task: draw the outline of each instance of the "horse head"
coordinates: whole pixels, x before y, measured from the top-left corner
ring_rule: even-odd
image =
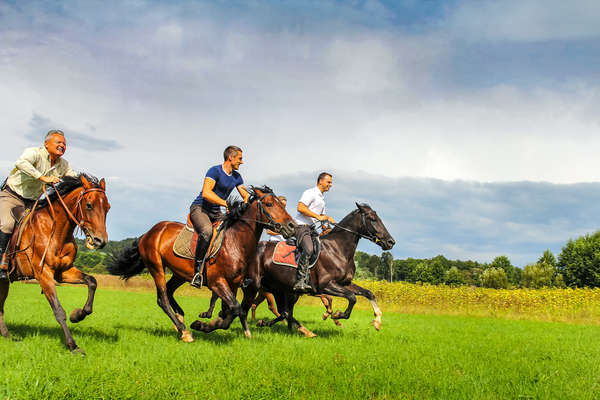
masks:
[[[394,246],[395,241],[389,233],[387,229],[375,211],[367,204],[363,204],[355,203],[361,216],[361,220],[360,224],[359,233],[365,236],[378,245],[384,250],[389,250]]]
[[[253,197],[258,207],[257,220],[263,224],[266,227],[283,235],[286,239],[293,236],[295,233],[296,225],[293,219],[286,210],[284,205],[272,191],[271,189],[266,186],[260,188],[256,187],[252,187]]]
[[[108,241],[108,235],[106,229],[106,215],[110,208],[110,205],[105,192],[106,184],[104,178],[97,183],[89,180],[85,175],[81,175],[82,190],[79,196],[76,214],[80,226],[86,237],[86,246],[90,249],[98,249],[104,247]]]

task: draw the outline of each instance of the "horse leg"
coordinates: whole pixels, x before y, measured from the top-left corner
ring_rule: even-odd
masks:
[[[94,297],[97,286],[97,282],[95,278],[80,271],[74,267],[63,272],[57,279],[61,282],[75,284],[86,284],[88,287],[88,296],[83,309],[78,308],[74,309],[69,318],[72,323],[77,323],[83,320],[88,315],[92,313]]]
[[[199,314],[199,318],[211,318],[217,301],[219,297],[216,293],[212,292],[209,308],[208,310]]]
[[[77,345],[71,334],[66,322],[66,314],[59,301],[57,295],[53,275],[52,277],[50,267],[46,265],[45,268],[45,274],[37,277],[43,292],[47,299],[54,313],[55,318],[63,330],[65,337],[66,346],[73,352],[78,352],[85,354]]]
[[[167,296],[169,303],[175,314],[178,320],[184,325],[184,316],[185,314],[183,310],[177,302],[174,297],[174,292],[186,281],[178,275],[173,274],[171,278],[166,285],[167,292]],[[173,327],[177,330],[176,326]]]
[[[248,326],[247,319],[247,315],[250,308],[254,306],[255,301],[257,292],[256,288],[252,285],[247,285],[243,290],[244,296],[241,305],[240,320],[242,324],[246,337],[251,338],[251,334]],[[253,309],[253,316],[254,314],[254,307]]]
[[[8,280],[2,280],[0,283],[0,334],[4,337],[8,338],[10,336],[6,325],[3,318],[4,314],[4,304],[6,299],[8,295],[9,289],[10,284],[9,284]]]
[[[312,332],[300,323],[293,315],[294,306],[299,298],[299,296],[295,295],[288,295],[286,300],[287,310],[287,317],[288,329],[292,329],[294,327],[301,333],[308,338],[316,337],[317,335]]]
[[[356,302],[356,297],[352,291],[350,290],[348,286],[342,286],[337,283],[333,281],[330,281],[323,290],[323,293],[339,297],[345,297],[348,301],[348,306],[346,310],[342,313],[341,311],[337,311],[331,315],[331,318],[335,320],[340,319],[349,319],[353,308]]]
[[[258,294],[252,302],[251,306],[252,314],[251,320],[256,320],[255,312],[257,307],[266,299],[266,293],[264,290],[260,290]]]
[[[221,300],[223,304],[223,309],[219,316],[208,323],[198,320],[194,321],[191,326],[194,329],[208,333],[218,329],[228,329],[234,318],[240,315],[241,311],[241,305],[236,301],[235,293],[224,278],[218,278],[214,285],[210,288]]]
[[[265,292],[265,297],[267,301],[269,310],[277,317],[281,316],[280,315],[277,309],[275,300],[274,296],[270,293],[269,292]]]
[[[332,300],[333,300],[331,296],[323,294],[324,295],[318,295],[327,311],[322,316],[323,320],[326,320],[333,313],[332,306]],[[336,319],[332,319],[337,326],[341,327],[343,325],[340,321]]]
[[[161,256],[157,251],[152,251],[145,257],[144,262],[153,277],[157,291],[157,305],[164,311],[174,324],[181,335],[181,340],[184,342],[192,342],[194,341],[193,337],[184,324],[176,315],[173,311],[167,295],[166,280],[165,281],[164,269]]]
[[[373,324],[376,330],[379,330],[381,326],[381,319],[382,313],[376,301],[375,297],[371,291],[367,289],[361,287],[353,283],[348,286],[353,293],[357,295],[362,296],[368,299],[373,309],[375,318],[373,321]]]

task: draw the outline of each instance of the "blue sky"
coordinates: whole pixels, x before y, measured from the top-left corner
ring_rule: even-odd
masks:
[[[4,133],[0,167],[8,172],[24,147],[38,144],[48,128],[64,129],[70,146],[65,157],[77,168],[107,178],[114,207],[109,216],[109,233],[113,239],[138,235],[159,219],[182,219],[187,205],[196,196],[206,168],[219,162],[223,147],[234,143],[245,149],[242,173],[248,183],[269,184],[295,201],[302,189],[312,185],[315,174],[324,169],[334,172],[334,187],[328,198],[335,218],[340,219],[360,200],[376,205],[398,241],[392,253],[399,257],[430,257],[438,254],[485,261],[504,253],[520,265],[535,260],[547,247],[556,252],[570,238],[596,229],[600,216],[592,206],[597,203],[599,120],[600,5],[594,1],[523,0],[471,1],[255,1],[162,2],[152,1],[102,2],[0,1],[0,128]],[[378,251],[365,243],[363,250]]]

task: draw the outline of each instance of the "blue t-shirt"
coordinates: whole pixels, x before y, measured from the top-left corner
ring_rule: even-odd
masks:
[[[232,171],[231,175],[226,174],[221,165],[215,165],[208,170],[205,177],[216,181],[213,190],[217,196],[224,200],[228,198],[233,189],[243,184],[243,180],[240,174],[236,170]],[[210,202],[210,201],[203,199],[201,192],[193,202],[192,205],[201,205],[203,209],[210,213],[214,212],[218,213],[220,210],[219,205]]]

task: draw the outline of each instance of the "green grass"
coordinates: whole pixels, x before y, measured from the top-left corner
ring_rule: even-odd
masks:
[[[296,316],[319,336],[309,340],[283,326],[270,329],[251,326],[253,339],[245,339],[237,319],[229,331],[219,331],[209,334],[194,332],[196,342],[189,344],[180,342],[168,319],[158,307],[153,293],[100,289],[97,294],[94,313],[79,324],[70,324],[75,340],[88,353],[86,357],[70,354],[65,348],[62,333],[37,285],[14,284],[4,310],[8,327],[21,341],[0,340],[0,398],[18,399],[71,398],[91,399],[142,398],[222,399],[227,398],[262,399],[285,398],[315,399],[480,398],[522,398],[591,399],[600,397],[600,327],[547,322],[520,321],[476,317],[417,315],[384,312],[382,330],[377,332],[371,327],[372,312],[357,309],[341,329],[320,319],[322,308],[313,306],[298,307]],[[86,288],[59,287],[59,297],[67,312],[84,304]],[[207,306],[208,298],[180,296],[180,304],[187,311],[187,324]],[[263,305],[258,311],[259,317],[269,317],[267,308]]]

